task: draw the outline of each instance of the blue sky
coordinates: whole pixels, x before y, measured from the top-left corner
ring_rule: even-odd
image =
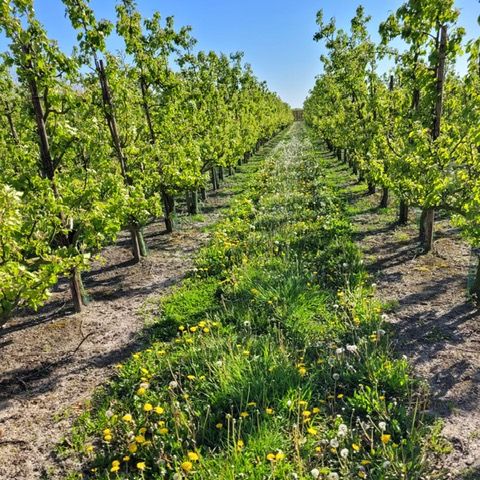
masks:
[[[226,53],[240,50],[245,52],[245,60],[250,63],[259,78],[268,82],[269,87],[277,92],[294,107],[300,107],[321,68],[319,59],[322,49],[320,45],[313,42],[312,37],[316,30],[315,15],[320,7],[324,10],[326,18],[333,16],[337,18],[337,25],[348,28],[350,18],[354,15],[356,7],[361,3],[372,17],[371,32],[376,38],[378,23],[401,4],[402,0],[242,0],[238,1],[220,0],[137,0],[139,8],[143,15],[148,16],[155,10],[159,10],[163,16],[175,15],[177,25],[191,25],[200,49],[221,51]],[[39,17],[46,27],[51,37],[57,40],[66,51],[70,51],[76,37],[64,16],[64,10],[60,0],[35,0],[35,7]],[[480,5],[477,0],[456,0],[456,5],[462,12],[460,23],[466,27],[468,37],[480,36],[480,28],[475,21],[480,13]],[[115,19],[114,0],[92,0],[91,4],[100,18]],[[112,38],[108,44],[111,49],[123,48],[119,38]],[[6,41],[0,38],[0,51],[6,47]],[[459,69],[463,68],[464,62],[460,62]]]

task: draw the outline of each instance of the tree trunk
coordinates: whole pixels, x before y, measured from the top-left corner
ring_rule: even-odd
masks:
[[[72,298],[75,311],[78,313],[82,311],[84,306],[88,305],[88,299],[86,295],[80,271],[76,268],[72,270],[69,280]]]
[[[219,166],[218,169],[218,175],[219,181],[224,181],[224,168],[221,166]]]
[[[429,252],[433,249],[434,227],[434,220],[435,212],[434,208],[425,208],[424,223],[424,232],[423,247],[425,252]]]
[[[388,207],[389,197],[389,191],[387,187],[383,187],[382,194],[382,196],[380,204],[380,208],[386,208]]]
[[[218,181],[216,169],[217,168],[213,167],[210,170],[210,176],[212,184],[212,190],[215,191],[218,189]]]
[[[470,294],[475,297],[475,302],[478,304],[480,300],[480,258],[479,256],[478,260],[476,272],[476,275],[474,283],[470,289]]]
[[[187,206],[188,212],[190,215],[194,215],[198,214],[198,191],[196,190],[191,190],[193,191],[188,191],[186,195],[187,201]]]
[[[162,188],[162,199],[164,211],[164,220],[167,233],[172,233],[174,227],[173,220],[173,216],[175,208],[175,200],[173,196],[169,194],[164,190]]]
[[[375,194],[376,192],[376,187],[374,183],[370,182],[368,182],[368,194],[371,195]]]
[[[402,199],[400,200],[399,209],[399,218],[398,222],[400,225],[404,225],[408,223],[409,209],[408,203],[404,200]]]
[[[201,197],[202,201],[206,201],[207,200],[207,196],[206,189],[202,187],[200,190]]]
[[[138,227],[134,226],[135,225],[130,225],[129,231],[130,229],[131,244],[132,252],[135,263],[139,262],[142,256],[140,243],[138,233]]]
[[[230,176],[234,175],[234,170],[232,166],[230,166],[228,167],[229,175]]]

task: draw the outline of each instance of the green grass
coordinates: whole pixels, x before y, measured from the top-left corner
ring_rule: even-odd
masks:
[[[425,406],[406,360],[393,358],[387,335],[382,328],[381,305],[374,300],[347,215],[348,204],[331,177],[329,163],[309,139],[302,125],[297,123],[270,145],[269,153],[242,167],[242,180],[235,185],[236,196],[225,219],[216,225],[211,242],[200,252],[192,275],[161,303],[161,313],[151,327],[152,344],[119,367],[113,383],[100,390],[76,424],[71,440],[83,467],[82,478],[215,479],[344,479],[365,478],[381,480],[420,479],[425,471],[424,456],[428,433],[419,413]]]

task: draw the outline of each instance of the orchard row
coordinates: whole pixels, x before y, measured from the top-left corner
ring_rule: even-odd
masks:
[[[348,162],[360,179],[368,182],[370,193],[374,193],[377,185],[383,189],[381,207],[387,207],[391,191],[399,200],[399,223],[407,223],[410,207],[421,208],[420,237],[425,252],[431,251],[433,245],[435,213],[440,210],[448,212],[475,248],[480,242],[480,39],[464,42],[465,30],[458,24],[459,12],[452,0],[408,0],[380,26],[380,42],[375,44],[368,32],[369,19],[362,7],[358,8],[349,32],[336,28],[335,19],[325,22],[321,10],[317,17],[319,29],[314,39],[325,43],[326,53],[322,58],[324,69],[305,104],[305,118],[328,143],[341,160]],[[455,62],[462,53],[468,53],[468,70],[462,76],[455,70]],[[394,66],[388,75],[379,75],[378,64],[386,58],[390,58]],[[480,267],[471,293],[480,294]],[[400,43],[402,48],[393,48]]]
[[[36,16],[32,0],[7,0],[0,4],[0,31],[9,39],[9,49],[0,59],[0,258],[0,326],[17,307],[39,307],[48,297],[48,289],[62,276],[69,276],[75,309],[79,312],[86,300],[80,272],[89,268],[92,255],[113,242],[122,227],[130,230],[133,256],[137,261],[147,254],[141,229],[154,218],[163,216],[168,233],[174,229],[175,197],[187,195],[190,213],[196,213],[199,193],[204,192],[209,175],[215,188],[225,167],[232,167],[245,160],[267,139],[293,120],[290,109],[242,64],[242,54],[220,55],[213,52],[194,53],[194,42],[189,27],[176,28],[171,17],[162,20],[159,13],[143,19],[133,0],[121,0],[116,7],[116,23],[97,19],[87,0],[63,0],[66,16],[78,33],[73,55],[67,56],[49,36]],[[124,41],[125,51],[114,54],[107,50],[106,42],[113,29]]]

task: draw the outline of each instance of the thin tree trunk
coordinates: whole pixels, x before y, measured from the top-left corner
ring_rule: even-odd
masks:
[[[173,196],[169,194],[162,188],[161,194],[164,212],[164,221],[167,233],[172,233],[174,227],[173,216],[175,208],[175,200]]]
[[[200,190],[200,193],[202,201],[206,201],[207,200],[207,196],[206,189],[202,187]]]
[[[475,279],[474,283],[470,289],[470,291],[471,295],[475,297],[475,300],[477,304],[479,303],[480,299],[480,258],[479,256],[478,260]]]
[[[84,306],[88,305],[88,299],[86,295],[82,280],[80,271],[76,268],[72,270],[69,280],[72,298],[75,311],[78,313],[82,311]]]
[[[231,166],[228,167],[229,175],[230,176],[234,175],[234,168]]]
[[[218,179],[216,169],[217,168],[213,167],[210,170],[210,174],[212,185],[212,190],[216,191],[218,188]]]
[[[399,218],[398,222],[400,225],[404,225],[408,223],[409,212],[409,208],[408,204],[405,200],[401,199],[400,201],[399,208]]]
[[[186,195],[187,203],[187,208],[188,212],[190,215],[194,215],[198,214],[198,192],[197,190],[193,190],[191,191],[187,191]]]
[[[388,207],[389,197],[389,190],[387,187],[383,187],[382,194],[382,196],[380,204],[380,208],[386,208]]]
[[[423,236],[424,234],[423,243],[423,248],[425,252],[429,252],[433,249],[434,227],[434,220],[435,212],[434,208],[429,207],[424,210],[424,215],[422,211],[422,216],[424,216],[423,228]]]
[[[368,194],[371,195],[375,194],[376,192],[376,187],[374,183],[370,182],[368,182]]]
[[[134,225],[130,225],[130,227],[131,247],[133,256],[135,263],[139,262],[142,256],[141,252],[141,248],[139,240],[138,232],[138,228]]]
[[[219,181],[224,181],[224,170],[222,166],[219,166],[218,169],[218,175]]]

